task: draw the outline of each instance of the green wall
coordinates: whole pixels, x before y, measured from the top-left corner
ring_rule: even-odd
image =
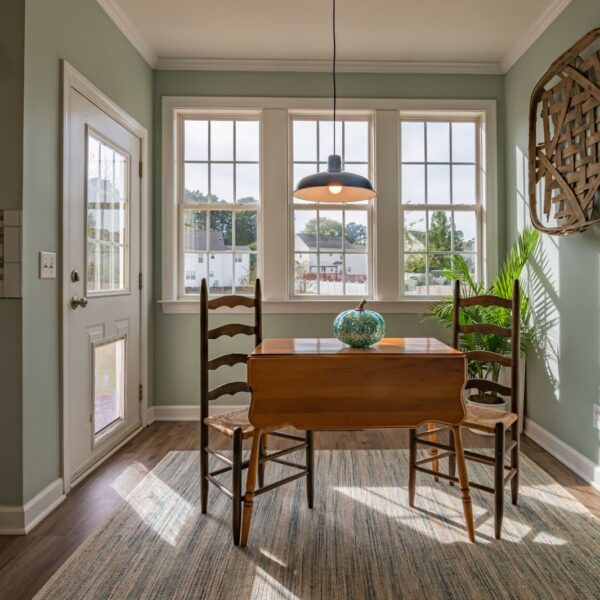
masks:
[[[161,100],[163,96],[259,96],[282,97],[329,97],[331,93],[331,75],[324,73],[287,73],[159,71],[155,75],[154,102],[154,184],[155,194],[154,233],[155,297],[160,300],[161,292],[160,262],[161,240]],[[497,121],[499,157],[498,171],[499,257],[504,254],[505,225],[503,140],[504,124],[504,89],[502,76],[349,74],[339,74],[338,79],[338,93],[340,97],[361,98],[400,98],[493,99],[497,101]],[[155,311],[155,405],[174,405],[197,404],[199,397],[199,319],[197,315],[164,315],[158,307]],[[331,336],[332,315],[264,315],[265,335],[273,337],[298,336]],[[386,315],[387,335],[440,335],[439,329],[432,323],[422,324],[422,317],[415,315]],[[236,376],[231,373],[219,373],[217,377]],[[221,350],[231,346],[230,342],[222,342]],[[238,399],[224,398],[223,402],[235,403]]]
[[[0,6],[0,159],[2,178],[0,189],[0,209],[22,209],[23,159],[23,76],[24,54],[24,5],[22,0],[3,0]],[[20,503],[22,492],[22,305],[21,299],[0,298],[0,415],[0,505],[11,505]]]
[[[94,0],[26,0],[25,8],[24,190],[23,345],[23,362],[26,366],[23,390],[23,502],[27,501],[60,475],[60,327],[61,293],[59,280],[39,280],[37,270],[39,249],[60,252],[60,137],[61,113],[60,60],[65,59],[150,131],[152,127],[153,72]]]
[[[532,265],[531,289],[535,314],[535,326],[538,336],[528,360],[527,385],[527,413],[528,417],[596,463],[600,463],[600,434],[592,425],[592,405],[600,402],[600,227],[565,238],[542,235],[541,251]],[[575,0],[505,76],[506,122],[506,163],[508,208],[507,219],[507,244],[513,240],[517,231],[529,222],[526,193],[526,176],[523,163],[527,156],[529,98],[535,84],[551,63],[581,36],[592,28],[600,26],[600,2],[593,0]]]

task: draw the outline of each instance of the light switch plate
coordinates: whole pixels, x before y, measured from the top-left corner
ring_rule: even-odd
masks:
[[[593,408],[593,423],[595,428],[600,431],[600,405],[594,403]]]
[[[57,277],[56,272],[56,253],[50,252],[40,251],[39,256],[39,275],[40,279],[54,279]]]

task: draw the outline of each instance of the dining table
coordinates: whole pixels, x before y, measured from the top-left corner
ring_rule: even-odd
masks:
[[[350,347],[334,338],[266,338],[250,354],[247,361],[248,385],[251,392],[249,420],[254,429],[244,502],[241,545],[246,547],[250,529],[260,453],[261,437],[270,431],[289,426],[302,430],[355,430],[379,428],[400,428],[415,429],[424,424],[438,423],[452,428],[464,515],[469,539],[474,542],[473,518],[469,484],[459,426],[465,417],[464,388],[466,382],[467,362],[464,354],[435,338],[425,337],[386,338],[367,348]],[[413,474],[409,479],[409,489],[414,490],[415,482]]]

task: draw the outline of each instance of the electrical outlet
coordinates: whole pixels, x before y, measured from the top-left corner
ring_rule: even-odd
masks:
[[[598,430],[600,430],[600,405],[594,403],[593,408],[593,421],[594,427]]]
[[[39,277],[42,279],[55,279],[57,275],[56,274],[56,253],[40,251],[39,256]]]

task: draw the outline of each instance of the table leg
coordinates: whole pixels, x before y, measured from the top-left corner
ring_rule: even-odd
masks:
[[[436,473],[438,473],[439,467],[439,462],[437,458],[432,461],[432,470]],[[428,431],[434,430],[438,425],[434,422],[428,422],[427,427]],[[428,438],[430,441],[437,442],[438,438],[436,433],[428,434]],[[433,456],[437,456],[438,452],[438,448],[430,448],[430,454]],[[434,481],[438,482],[440,477],[434,476]]]
[[[453,427],[453,433],[455,444],[459,481],[462,497],[464,515],[467,529],[468,537],[471,542],[475,541],[472,505],[468,476],[464,454],[460,426]]]
[[[252,514],[254,493],[256,488],[256,483],[260,448],[261,436],[262,432],[259,430],[254,430],[251,453],[247,476],[246,492],[244,496],[244,505],[240,545],[242,548],[246,546],[249,533]]]

